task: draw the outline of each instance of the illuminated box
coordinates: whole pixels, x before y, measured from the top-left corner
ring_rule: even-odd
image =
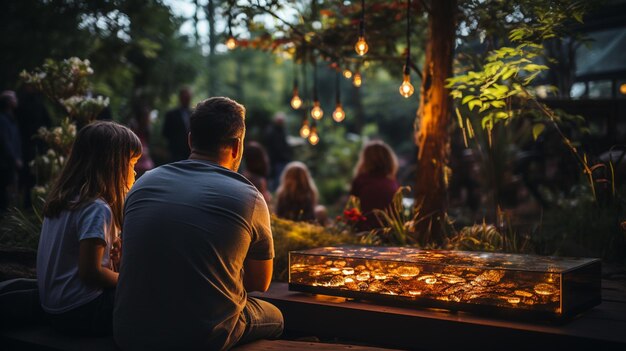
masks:
[[[600,303],[601,295],[601,265],[599,259],[550,257],[512,254],[435,250],[424,250],[402,247],[373,247],[343,246],[289,252],[289,289],[298,291],[362,299],[392,301],[453,310],[502,312],[519,316],[527,315],[560,319],[566,318]]]

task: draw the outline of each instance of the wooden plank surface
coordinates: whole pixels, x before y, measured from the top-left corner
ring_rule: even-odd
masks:
[[[340,350],[363,351],[387,351],[392,349],[353,345],[330,343],[307,342],[299,341],[276,340],[261,340],[246,344],[232,349],[238,351],[270,351],[293,350]]]
[[[286,325],[288,329],[320,336],[334,336],[351,340],[358,340],[388,347],[411,348],[431,348],[466,347],[470,345],[501,347],[515,339],[516,346],[535,347],[562,347],[568,345],[578,348],[584,346],[626,347],[626,303],[615,301],[606,301],[561,326],[540,321],[532,322],[498,318],[491,316],[412,307],[399,307],[366,302],[352,301],[342,298],[288,291],[287,284],[281,283],[274,283],[266,294],[250,294],[271,302],[278,306],[285,316]]]

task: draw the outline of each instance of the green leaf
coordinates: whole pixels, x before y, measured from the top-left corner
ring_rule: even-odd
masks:
[[[475,96],[473,95],[469,95],[465,96],[462,100],[462,104],[466,104],[469,101],[475,99]]]
[[[483,103],[482,102],[482,101],[478,99],[474,99],[474,100],[469,101],[468,106],[470,110],[470,111],[474,109],[475,106],[477,106],[481,107]]]
[[[543,124],[535,124],[532,129],[533,137],[534,140],[536,141],[540,134],[544,131],[545,127],[545,125]]]
[[[504,68],[503,71],[502,76],[502,80],[506,80],[510,78],[511,76],[517,72],[517,69],[510,67],[508,68]]]
[[[544,65],[533,64],[529,64],[525,66],[524,67],[523,69],[529,72],[531,72],[543,70],[547,70],[548,68],[548,67]]]
[[[506,103],[504,101],[500,100],[494,100],[496,101],[491,101],[491,105],[495,108],[502,108],[506,106]]]

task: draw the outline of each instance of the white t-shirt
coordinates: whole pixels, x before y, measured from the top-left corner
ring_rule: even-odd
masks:
[[[98,199],[78,209],[71,211],[65,210],[57,217],[53,218],[45,217],[43,224],[37,255],[37,278],[41,304],[44,311],[54,314],[63,313],[83,305],[95,299],[102,293],[102,289],[87,286],[80,280],[78,269],[80,240],[98,238],[106,242],[106,246],[101,265],[110,269],[111,262],[109,257],[111,245],[115,236],[110,207],[103,201]]]

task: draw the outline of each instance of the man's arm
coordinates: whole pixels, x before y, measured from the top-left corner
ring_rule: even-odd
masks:
[[[256,291],[265,292],[269,287],[271,281],[273,270],[273,259],[265,260],[256,260],[248,258],[244,262],[244,275],[243,280],[245,289],[249,292]]]

